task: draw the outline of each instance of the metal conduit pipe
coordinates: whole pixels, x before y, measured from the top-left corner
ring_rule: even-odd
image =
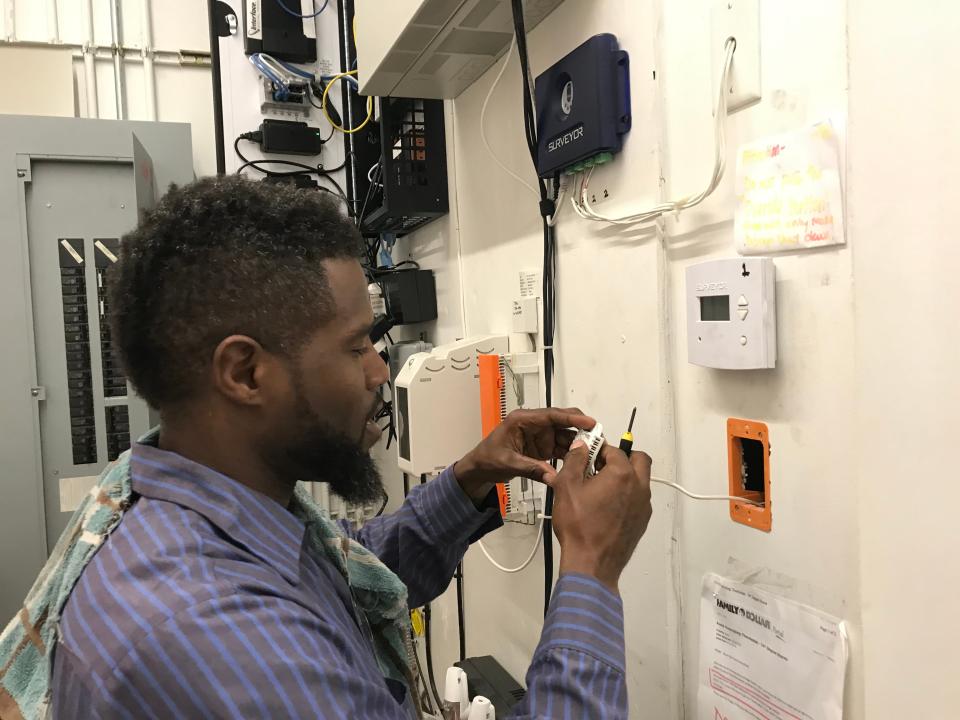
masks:
[[[48,0],[47,5],[47,18],[48,28],[51,44],[60,44],[59,23],[58,11],[57,4],[57,0]]]
[[[112,52],[114,71],[114,76],[116,107],[116,119],[125,119],[125,88],[123,64],[123,45],[122,41],[121,0],[111,0],[110,10],[111,14],[111,30]]]
[[[86,0],[84,7],[84,16],[86,31],[86,39],[83,46],[83,55],[85,75],[87,117],[92,118],[99,118],[99,110],[95,60],[95,54],[96,50],[94,32],[93,0]]]
[[[17,38],[16,31],[16,23],[15,0],[3,0],[4,23],[5,37],[8,41],[15,42]]]
[[[155,73],[152,43],[152,27],[151,0],[141,0],[141,14],[142,18],[141,27],[142,44],[141,53],[143,60],[147,116],[148,120],[153,121],[157,120]]]

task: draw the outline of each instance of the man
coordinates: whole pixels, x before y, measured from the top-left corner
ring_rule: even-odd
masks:
[[[361,241],[352,224],[319,194],[233,178],[206,179],[170,192],[123,243],[122,256],[110,279],[114,341],[132,385],[161,415],[160,431],[134,446],[126,459],[130,496],[114,496],[118,521],[83,568],[60,614],[51,684],[54,717],[188,718],[231,717],[411,718],[417,711],[411,688],[407,609],[429,602],[444,590],[470,542],[500,525],[492,483],[520,474],[551,484],[557,496],[552,518],[562,550],[559,577],[542,638],[526,678],[528,696],[514,711],[514,717],[626,717],[623,622],[616,582],[649,520],[649,457],[606,449],[599,474],[585,481],[586,450],[570,447],[570,427],[591,428],[594,421],[576,410],[531,411],[512,414],[498,430],[438,478],[413,490],[399,511],[353,533],[320,517],[296,481],[325,481],[346,501],[361,502],[382,498],[382,483],[368,452],[380,434],[372,421],[388,371],[368,338],[373,319],[359,258]],[[558,474],[547,461],[566,456]]]

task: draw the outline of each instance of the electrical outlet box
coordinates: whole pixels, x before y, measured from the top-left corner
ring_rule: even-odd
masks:
[[[737,370],[775,368],[777,355],[776,324],[775,268],[771,258],[731,258],[703,262],[689,266],[686,273],[688,362],[710,368]]]
[[[727,421],[729,496],[743,498],[744,502],[730,501],[730,517],[734,521],[769,533],[772,528],[771,479],[769,430],[766,424],[756,421],[731,418]]]
[[[711,54],[713,85],[713,98],[717,96],[725,55],[725,41],[731,37],[737,41],[732,66],[731,80],[727,90],[727,112],[731,114],[756,103],[761,99],[760,43],[760,11],[759,0],[716,0],[712,10]]]

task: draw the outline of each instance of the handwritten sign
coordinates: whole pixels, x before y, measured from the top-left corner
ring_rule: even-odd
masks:
[[[761,254],[814,248],[844,243],[843,209],[839,164],[839,145],[836,132],[829,122],[822,122],[805,129],[742,146],[737,155],[735,238],[738,252],[744,255]]]

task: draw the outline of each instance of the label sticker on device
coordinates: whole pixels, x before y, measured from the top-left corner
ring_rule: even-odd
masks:
[[[96,240],[94,244],[96,248],[102,252],[110,261],[111,263],[115,263],[118,261],[118,257],[104,244],[100,240]]]
[[[60,241],[61,246],[65,249],[76,262],[78,264],[82,264],[84,261],[83,257],[79,254],[69,241],[64,239]]]

